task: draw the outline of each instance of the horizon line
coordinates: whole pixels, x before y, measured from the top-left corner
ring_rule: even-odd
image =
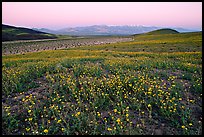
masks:
[[[190,31],[192,30],[193,31],[202,31],[202,28],[198,29],[200,28],[189,28],[178,26],[162,26],[146,25],[131,24],[119,25],[107,24],[103,24],[83,25],[66,27],[58,28],[56,29],[55,27],[55,29],[50,27],[33,27],[22,25],[23,26],[19,25],[16,25],[5,23],[2,22],[2,25],[6,25],[11,26],[24,28],[35,29],[47,29],[56,31],[58,30],[70,28],[84,27],[99,26],[106,26],[110,27],[115,26],[124,26],[139,27],[155,27],[159,29],[169,28],[173,29],[171,28],[176,29],[186,29]]]

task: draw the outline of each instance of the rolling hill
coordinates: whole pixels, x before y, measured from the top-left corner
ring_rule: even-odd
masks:
[[[166,28],[164,29],[160,29],[149,32],[147,34],[155,35],[158,34],[175,34],[179,33],[179,32],[173,29]]]
[[[28,40],[45,39],[54,39],[58,37],[53,34],[51,34],[47,33],[34,30],[26,28],[16,27],[2,24],[2,41],[6,41],[23,40]]]

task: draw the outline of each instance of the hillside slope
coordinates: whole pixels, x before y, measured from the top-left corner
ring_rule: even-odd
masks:
[[[180,32],[177,31],[172,29],[166,28],[162,29],[160,29],[149,32],[147,34],[155,35],[156,34],[176,34]]]
[[[2,41],[6,41],[23,40],[27,40],[44,39],[51,39],[58,38],[53,34],[46,33],[44,32],[36,31],[31,29],[25,28],[15,27],[7,25],[2,24]]]
[[[107,44],[95,46],[90,47],[86,46],[78,48],[76,46],[76,49],[90,50],[96,50],[115,51],[120,51],[139,52],[179,52],[198,51],[202,51],[202,32],[189,32],[187,33],[165,34],[156,34],[150,35],[146,33],[142,34],[137,34],[132,36],[133,40],[128,42],[113,44]]]

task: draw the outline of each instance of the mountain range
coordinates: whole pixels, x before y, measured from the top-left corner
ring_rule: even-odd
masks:
[[[68,35],[130,35],[144,33],[152,31],[159,29],[162,29],[162,27],[157,27],[153,26],[147,27],[149,26],[131,26],[127,25],[121,26],[117,26],[99,25],[91,25],[93,26],[77,27],[70,27],[62,29],[56,30],[52,30],[44,28],[33,28],[33,30],[35,30],[39,31],[53,34]],[[170,28],[180,32],[192,32],[197,30],[191,30],[183,28]]]

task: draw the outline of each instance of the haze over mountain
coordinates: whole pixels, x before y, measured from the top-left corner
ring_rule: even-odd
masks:
[[[53,30],[44,28],[34,28],[32,29],[37,30],[43,32],[55,34],[70,35],[128,35],[144,33],[159,29],[162,29],[162,27],[148,26],[141,26],[143,25],[137,26],[133,26],[127,25],[121,26],[117,26],[99,25],[91,25],[93,26],[75,27],[70,27],[62,29],[57,30]],[[189,32],[198,31],[196,30],[191,30],[183,28],[170,28],[180,32]]]

